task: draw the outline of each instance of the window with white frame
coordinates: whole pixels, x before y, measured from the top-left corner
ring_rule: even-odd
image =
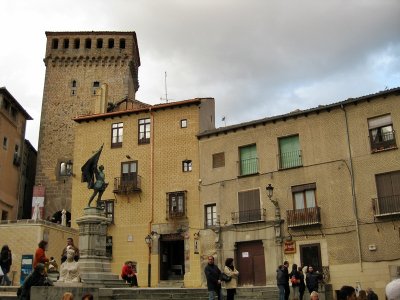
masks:
[[[123,137],[123,123],[121,122],[117,123],[113,123],[112,126],[112,133],[111,148],[117,148],[122,147]]]
[[[369,135],[370,139],[371,151],[376,152],[383,150],[397,148],[395,137],[395,133],[393,128],[392,119],[390,114],[385,115],[368,119]]]
[[[208,227],[216,226],[217,224],[217,208],[216,204],[207,204],[209,205],[205,205],[205,226]]]

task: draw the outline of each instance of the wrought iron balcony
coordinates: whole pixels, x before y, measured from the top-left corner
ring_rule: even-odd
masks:
[[[136,176],[128,178],[119,177],[115,177],[114,180],[114,186],[113,193],[118,194],[131,194],[137,192],[141,192],[141,176],[137,175]]]
[[[238,162],[239,164],[239,176],[242,176],[256,174],[258,173],[258,158],[250,158],[248,159],[243,159]]]
[[[393,195],[391,196],[381,197],[372,199],[373,203],[372,202],[374,212],[374,216],[379,217],[381,217],[391,215],[396,215],[400,214],[400,195]]]
[[[299,227],[318,225],[321,225],[320,207],[311,207],[313,208],[308,208],[292,210],[287,210],[287,220],[288,228]]]
[[[261,221],[265,221],[266,213],[266,209],[259,209],[255,210],[251,210],[235,212],[231,212],[231,216],[233,224],[247,223]]]
[[[285,169],[293,168],[302,166],[303,165],[302,158],[302,152],[301,150],[297,150],[295,151],[287,152],[278,154],[278,160],[279,168],[280,170]]]

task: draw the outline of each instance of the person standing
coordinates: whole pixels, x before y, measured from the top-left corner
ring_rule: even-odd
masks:
[[[284,285],[285,291],[285,300],[288,300],[289,298],[290,293],[289,278],[289,274],[288,270],[289,266],[289,262],[288,261],[284,261],[283,267],[283,271],[285,276],[285,287]]]
[[[277,279],[277,285],[279,292],[279,300],[285,300],[285,282],[286,276],[285,276],[283,268],[284,268],[283,265],[280,265],[277,270],[276,281]]]
[[[305,290],[305,284],[304,277],[305,277],[301,267],[298,267],[299,281],[300,279],[299,288],[299,300],[303,300],[303,298]]]
[[[235,268],[233,264],[233,258],[227,258],[225,262],[224,273],[231,278],[231,280],[227,282],[225,282],[225,287],[227,291],[227,300],[234,300],[234,295],[236,294],[237,282],[238,277],[239,273]]]
[[[7,286],[11,285],[11,282],[7,274],[9,273],[11,265],[12,265],[12,256],[11,251],[8,246],[9,245],[4,245],[1,250],[0,257],[0,266],[2,270],[3,274],[3,277],[1,281],[1,285],[5,285]]]
[[[298,300],[299,296],[300,277],[300,275],[298,272],[297,268],[297,264],[293,264],[291,273],[289,275],[290,281],[292,285],[292,299],[294,300]]]
[[[209,255],[208,259],[208,263],[204,270],[207,281],[207,285],[209,296],[209,300],[214,300],[215,299],[215,294],[217,295],[217,300],[222,300],[221,280],[220,279],[221,275],[221,271],[220,270],[214,263],[214,257]]]
[[[48,262],[49,262],[49,260],[46,256],[45,253],[45,249],[48,243],[46,243],[48,242],[43,240],[39,242],[38,247],[36,250],[33,263],[33,268],[34,268],[40,263],[44,264]]]
[[[314,291],[318,292],[318,283],[322,276],[320,275],[318,271],[316,272],[314,272],[314,270],[312,266],[308,266],[308,271],[306,275],[306,285],[308,290],[310,294]]]
[[[79,260],[79,249],[74,244],[73,238],[69,237],[68,239],[67,237],[67,244],[64,248],[61,255],[61,264],[66,261],[67,257],[67,249],[70,248],[74,249],[75,251],[74,260],[77,261]]]

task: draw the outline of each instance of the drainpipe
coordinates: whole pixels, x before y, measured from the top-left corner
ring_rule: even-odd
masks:
[[[345,118],[346,129],[347,141],[349,156],[349,160],[350,168],[349,168],[351,180],[352,198],[353,206],[353,210],[355,217],[355,221],[357,237],[358,247],[358,251],[360,266],[360,271],[363,272],[362,256],[361,251],[361,244],[360,239],[359,224],[357,207],[356,196],[355,188],[354,171],[353,167],[351,149],[350,144],[350,140],[348,122],[347,112],[343,104],[341,104],[341,109],[343,110]]]
[[[148,228],[148,232],[151,237],[151,240],[149,244],[148,243],[149,248],[148,257],[148,287],[151,287],[151,258],[153,238],[152,229],[152,224],[154,220],[154,118],[153,113],[150,106],[149,110],[150,114],[150,124],[151,128],[150,133],[150,151],[151,155],[150,164],[150,170],[151,198],[150,196],[151,204],[151,208],[150,206],[151,214],[151,218],[149,222]]]

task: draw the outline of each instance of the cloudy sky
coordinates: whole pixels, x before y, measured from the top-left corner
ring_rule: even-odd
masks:
[[[2,0],[0,14],[0,86],[5,86],[34,119],[28,122],[26,138],[37,148],[45,68],[43,61],[45,50],[45,31],[136,31],[141,59],[139,74],[140,87],[136,99],[151,104],[161,103],[165,97],[164,75],[167,71],[168,98],[173,101],[202,97],[214,97],[216,101],[217,128],[226,124],[220,120],[225,116],[228,125],[286,113],[298,109],[305,109],[344,100],[350,97],[357,97],[400,86],[400,0],[296,0],[111,0],[71,0],[67,1],[45,0],[26,1],[18,0]]]

